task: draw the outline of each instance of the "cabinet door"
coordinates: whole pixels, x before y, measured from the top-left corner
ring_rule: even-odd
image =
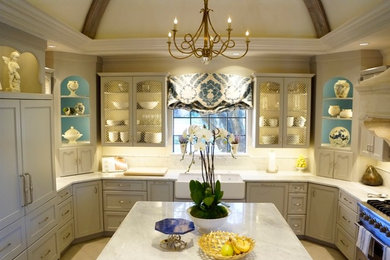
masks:
[[[42,205],[56,196],[56,185],[54,172],[53,147],[52,139],[53,140],[53,118],[52,100],[21,100],[21,118],[22,140],[22,144],[23,172],[31,175],[30,185],[32,188],[32,203],[27,206],[27,210],[30,211]]]
[[[334,244],[335,238],[335,231],[337,212],[338,193],[338,189],[331,187],[313,184],[309,184],[308,197],[307,213],[306,222],[306,235],[313,238],[318,239],[322,241]]]
[[[316,165],[317,167],[316,171],[316,175],[325,177],[329,177],[332,178],[333,176],[334,153],[334,152],[330,150],[328,150],[318,149],[318,153]]]
[[[23,216],[24,212],[22,205],[24,204],[23,197],[23,193],[22,180],[19,176],[23,173],[21,163],[22,159],[21,155],[20,122],[20,112],[19,101],[0,100],[0,117],[3,121],[0,125],[0,187],[0,203],[1,207],[0,214],[0,230],[9,224],[15,221],[19,218]]]
[[[95,181],[93,182],[89,182],[77,184],[76,183],[73,187],[74,219],[75,231],[75,238],[78,238],[93,234],[98,233],[103,231],[102,204],[102,200],[101,181]]]
[[[134,92],[133,109],[134,113],[133,117],[136,121],[133,121],[133,131],[135,135],[134,145],[139,146],[164,146],[166,138],[166,104],[165,87],[166,81],[165,77],[156,77],[151,76],[147,77],[133,77],[133,84]]]
[[[61,170],[60,175],[61,176],[65,176],[77,174],[77,163],[78,159],[77,148],[60,148],[59,151],[59,161]]]
[[[285,78],[284,81],[284,110],[282,121],[281,123],[284,125],[283,144],[284,147],[308,147],[310,142],[310,108],[311,78]]]
[[[132,82],[131,77],[102,77],[101,86],[101,139],[102,145],[129,146],[133,145],[133,135],[130,122],[132,123],[136,123],[132,115],[132,103],[133,99]]]
[[[351,152],[339,151],[335,151],[334,154],[334,168],[333,173],[335,178],[343,180],[348,180],[348,182],[351,178],[352,163],[353,153]]]
[[[84,173],[93,172],[94,159],[95,155],[95,148],[93,147],[79,147],[77,152],[78,166],[78,173]]]
[[[283,111],[281,108],[282,104],[283,78],[258,78],[257,82],[257,109],[258,113],[256,117],[256,147],[282,147],[282,129],[280,120],[281,120]]]
[[[173,182],[168,181],[162,182],[164,181],[148,181],[148,201],[173,201]]]
[[[247,183],[247,202],[264,203],[273,203],[277,207],[279,211],[285,219],[287,217],[288,193],[288,183]]]

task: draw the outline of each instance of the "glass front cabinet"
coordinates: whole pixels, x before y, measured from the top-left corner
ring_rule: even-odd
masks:
[[[255,103],[256,112],[255,125],[256,132],[255,143],[255,147],[308,147],[310,135],[310,113],[311,91],[311,79],[314,74],[258,74],[256,78]]]
[[[166,142],[166,75],[146,74],[112,73],[100,73],[101,79],[101,137],[103,145],[112,146],[165,146]]]

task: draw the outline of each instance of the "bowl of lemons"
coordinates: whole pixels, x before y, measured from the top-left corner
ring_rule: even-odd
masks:
[[[220,260],[229,259],[239,259],[243,258],[249,254],[253,249],[255,245],[255,241],[251,238],[245,236],[241,236],[235,233],[223,231],[215,231],[207,234],[203,234],[198,240],[198,244],[201,249],[206,255],[215,259],[222,259]]]

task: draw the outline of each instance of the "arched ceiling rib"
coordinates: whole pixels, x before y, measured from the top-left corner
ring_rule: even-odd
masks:
[[[303,0],[308,10],[312,20],[318,38],[320,38],[330,32],[330,28],[326,14],[323,6],[321,0]]]
[[[109,4],[110,0],[93,0],[91,4],[88,12],[85,19],[83,27],[81,32],[85,35],[93,39],[95,38],[97,30],[101,20],[102,16],[103,16],[107,6]]]

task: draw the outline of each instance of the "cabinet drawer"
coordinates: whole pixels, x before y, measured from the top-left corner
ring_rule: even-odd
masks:
[[[119,211],[124,211],[128,212],[137,201],[146,201],[147,199],[147,192],[129,192],[109,191],[105,191],[104,194],[104,210]]]
[[[0,260],[7,259],[13,259],[25,249],[26,249],[25,228],[24,220],[23,218],[10,225],[6,227],[0,231]]]
[[[68,198],[72,195],[72,188],[73,187],[69,186],[63,189],[58,192],[57,193],[57,203],[59,204],[66,200]]]
[[[139,191],[146,191],[147,187],[146,181],[122,181],[108,180],[104,180],[103,183],[103,190],[120,190]]]
[[[57,234],[57,240],[59,251],[60,254],[74,239],[74,224],[73,220],[70,221],[65,224],[65,225],[58,229]]]
[[[305,224],[306,216],[304,215],[294,215],[290,216],[290,214],[287,218],[287,221],[291,228],[293,230],[296,235],[304,235],[305,228]]]
[[[32,212],[26,216],[26,220],[27,240],[28,246],[35,242],[40,237],[45,234],[52,228],[56,225],[56,209],[55,204],[56,200],[53,199],[37,209]]]
[[[289,192],[296,192],[303,193],[307,193],[307,183],[289,183]]]
[[[307,195],[298,193],[297,194],[293,193],[290,193],[289,195],[288,208],[288,214],[300,214],[302,215],[306,214],[306,207]]]
[[[57,260],[57,248],[56,235],[55,228],[49,232],[41,238],[30,247],[28,249],[28,259],[51,260]]]
[[[356,246],[355,247],[356,241],[351,237],[338,225],[337,227],[336,234],[336,245],[339,250],[343,253],[346,258],[350,260],[354,259],[354,255]]]
[[[15,258],[12,260],[28,260],[27,251],[26,249],[24,252],[19,255]]]
[[[355,212],[357,213],[358,212],[357,199],[356,199],[347,193],[343,191],[342,190],[339,194],[339,201],[340,201],[344,204],[349,208]]]
[[[344,228],[344,229],[351,237],[356,238],[358,230],[357,226],[354,223],[358,221],[357,213],[353,212],[351,209],[347,208],[344,204],[340,203],[339,202],[338,211],[337,223]]]
[[[71,196],[70,198],[69,198],[60,204],[58,206],[58,226],[60,227],[70,220],[73,219],[73,201]]]
[[[122,222],[128,213],[126,212],[113,212],[105,211],[104,214],[104,230],[107,231],[116,231],[119,226]]]

